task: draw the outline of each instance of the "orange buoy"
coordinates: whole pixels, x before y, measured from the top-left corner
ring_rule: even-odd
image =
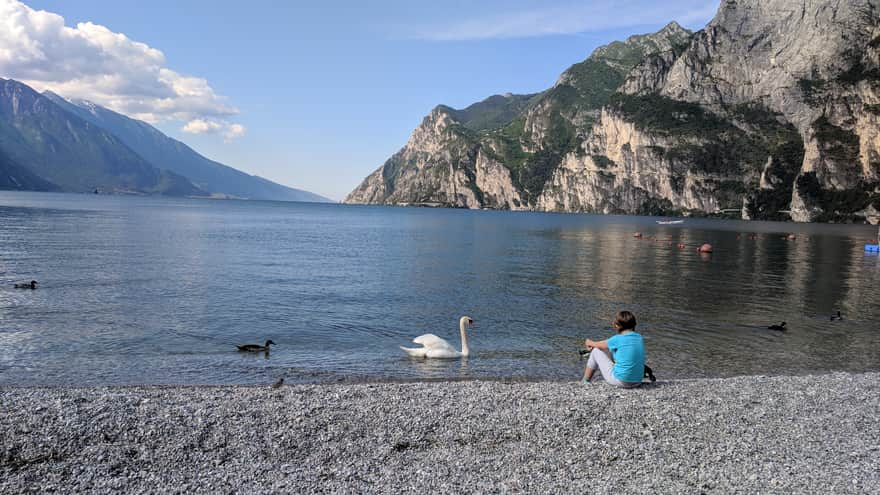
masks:
[[[713,248],[711,244],[705,243],[698,248],[698,252],[703,253],[711,253],[713,252]]]

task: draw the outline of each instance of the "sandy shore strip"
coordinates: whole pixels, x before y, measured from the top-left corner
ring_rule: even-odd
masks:
[[[0,396],[0,493],[57,491],[71,493],[121,491],[136,492],[453,493],[521,492],[536,493],[683,493],[778,492],[880,493],[880,373],[836,374],[801,377],[758,377],[660,382],[645,389],[617,390],[600,382],[585,386],[573,383],[456,382],[231,387],[2,388]]]

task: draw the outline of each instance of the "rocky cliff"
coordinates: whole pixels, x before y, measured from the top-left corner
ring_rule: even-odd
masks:
[[[702,30],[692,34],[673,22],[659,32],[609,44],[564,72],[554,86],[541,94],[496,96],[462,111],[438,106],[415,131],[406,146],[370,176],[345,200],[351,203],[390,204],[424,204],[460,207],[655,214],[708,214],[726,212],[748,219],[792,219],[798,221],[858,221],[880,204],[880,0],[823,1],[815,0],[724,0],[713,20]]]

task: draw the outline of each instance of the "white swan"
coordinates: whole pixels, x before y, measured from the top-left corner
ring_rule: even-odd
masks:
[[[460,352],[450,345],[447,341],[432,334],[421,335],[413,340],[414,343],[420,344],[424,347],[418,348],[408,348],[401,346],[399,347],[411,357],[436,358],[450,358],[467,357],[469,354],[466,331],[466,326],[474,327],[474,320],[468,316],[462,316],[460,319],[460,330],[462,349]]]

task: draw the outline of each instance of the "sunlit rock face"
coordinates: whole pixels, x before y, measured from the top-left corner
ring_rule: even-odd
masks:
[[[834,2],[814,0],[724,0],[712,22],[694,34],[673,23],[656,33],[634,37],[599,48],[587,59],[563,72],[554,86],[541,94],[495,96],[461,111],[438,106],[416,130],[405,147],[369,176],[345,201],[375,204],[425,204],[444,206],[579,212],[660,214],[707,214],[723,212],[744,218],[807,221],[862,221],[880,206],[880,7],[877,0]]]
[[[512,183],[509,170],[491,155],[483,151],[479,143],[475,142],[467,129],[459,123],[442,107],[438,107],[427,116],[413,133],[405,146],[368,177],[346,199],[347,203],[362,204],[416,205],[470,208],[493,207],[507,209],[519,209],[524,207],[516,187]]]

